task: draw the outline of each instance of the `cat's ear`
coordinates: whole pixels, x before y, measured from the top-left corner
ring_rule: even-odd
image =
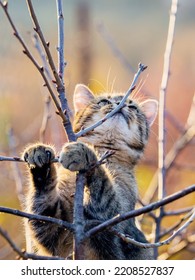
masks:
[[[158,101],[157,101],[153,99],[149,99],[144,101],[140,104],[139,104],[141,109],[145,115],[148,121],[149,126],[151,126],[153,123],[157,115],[158,109]]]
[[[75,88],[74,95],[74,107],[75,113],[83,109],[88,105],[90,101],[94,99],[94,96],[91,90],[86,86],[82,84],[77,84]]]

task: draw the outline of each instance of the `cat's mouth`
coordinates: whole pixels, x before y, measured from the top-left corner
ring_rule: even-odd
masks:
[[[129,123],[129,118],[126,112],[122,109],[116,113],[115,114],[113,117],[119,117],[120,118],[121,117],[125,120],[128,125]]]

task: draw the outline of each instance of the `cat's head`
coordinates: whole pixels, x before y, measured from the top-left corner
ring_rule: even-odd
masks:
[[[158,107],[158,103],[156,100],[150,99],[144,101],[138,104],[133,99],[129,98],[122,109],[104,122],[96,128],[80,138],[80,141],[89,143],[100,149],[112,149],[118,151],[123,151],[136,161],[142,153],[147,142],[149,134],[149,128],[156,118]],[[74,131],[77,132],[84,128],[88,127],[105,117],[105,115],[113,110],[120,102],[123,97],[123,94],[112,94],[106,93],[96,96],[92,93],[90,89],[82,84],[78,84],[75,89],[74,96],[74,106],[75,112],[74,127]]]

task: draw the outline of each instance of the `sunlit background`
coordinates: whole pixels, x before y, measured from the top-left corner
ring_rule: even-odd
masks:
[[[171,0],[135,0],[106,0],[92,1],[67,0],[63,1],[64,9],[65,39],[65,84],[67,97],[72,108],[72,94],[77,83],[85,83],[97,94],[103,91],[110,91],[125,92],[129,87],[139,62],[146,64],[148,68],[141,77],[137,89],[137,94],[143,97],[150,96],[159,99],[159,90],[162,78],[163,62],[169,19]],[[42,78],[28,58],[23,54],[21,45],[13,35],[13,31],[2,9],[0,9],[0,155],[13,156],[19,156],[24,148],[28,143],[40,140],[40,129],[42,122],[47,94],[47,90],[43,85]],[[178,8],[169,80],[166,101],[166,153],[171,149],[176,141],[185,131],[195,89],[195,2],[190,0],[181,0]],[[166,182],[166,189],[167,195],[171,194],[195,183],[195,137],[178,155],[175,163],[167,175]],[[21,209],[17,193],[17,187],[26,184],[24,163],[17,163],[17,169],[11,162],[0,162],[0,205],[15,208]],[[49,0],[33,1],[35,10],[46,39],[50,44],[50,49],[57,67],[57,53],[56,48],[58,44],[56,5],[55,1]],[[144,158],[137,169],[140,197],[144,198],[152,178],[157,168],[158,156],[158,119],[152,127],[151,137]],[[9,0],[8,9],[15,25],[31,51],[37,60],[42,63],[33,41],[33,25],[27,9],[26,0]],[[159,249],[159,254],[162,258],[175,259],[191,259],[195,257],[194,233],[195,227],[194,222],[186,232],[176,238],[169,247],[164,246]],[[0,225],[7,230],[10,236],[19,247],[24,248],[24,231],[21,218],[5,214],[0,214]],[[53,104],[50,111],[51,116],[43,141],[55,144],[58,151],[65,140],[65,136],[60,119],[55,113]],[[167,206],[166,209],[173,210],[192,206],[195,200],[195,195],[192,194]],[[14,259],[16,255],[0,235],[0,259]],[[151,218],[145,217],[142,221],[142,226],[148,234],[148,239],[153,242],[151,231],[155,223]],[[176,222],[181,220],[182,215],[164,218],[162,225],[165,230]],[[171,248],[182,246],[178,253],[171,253]],[[153,200],[158,199],[155,194]],[[181,244],[180,240],[187,240]]]

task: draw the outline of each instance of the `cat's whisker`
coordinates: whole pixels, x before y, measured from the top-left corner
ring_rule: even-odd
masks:
[[[137,87],[136,86],[136,90],[132,93],[132,99],[136,101],[138,103],[140,103],[144,98],[145,100],[145,94],[142,92],[141,91],[145,84],[149,75],[148,74],[144,80],[142,78],[140,81]]]
[[[139,91],[141,91],[145,84],[148,78],[149,74],[148,73],[144,80],[142,79],[141,78],[140,85]],[[143,93],[142,92],[142,94],[143,94]]]
[[[133,94],[136,99],[137,93],[139,93],[140,87],[142,86],[140,86],[142,82],[142,80],[141,78],[137,86],[136,87],[135,92],[134,90]]]
[[[110,65],[108,72],[106,82],[106,92],[110,92],[109,85],[110,74],[111,70],[111,66]]]
[[[143,81],[141,80],[135,90],[132,95],[132,99],[138,103],[140,103],[140,100],[144,99],[143,98],[143,94],[141,95],[140,91],[143,86]]]
[[[90,79],[90,81],[92,81],[96,83],[101,87],[103,92],[106,92],[107,91],[106,88],[103,83],[96,79]]]
[[[116,76],[113,80],[110,91],[108,92],[113,93],[114,86],[116,81]]]

